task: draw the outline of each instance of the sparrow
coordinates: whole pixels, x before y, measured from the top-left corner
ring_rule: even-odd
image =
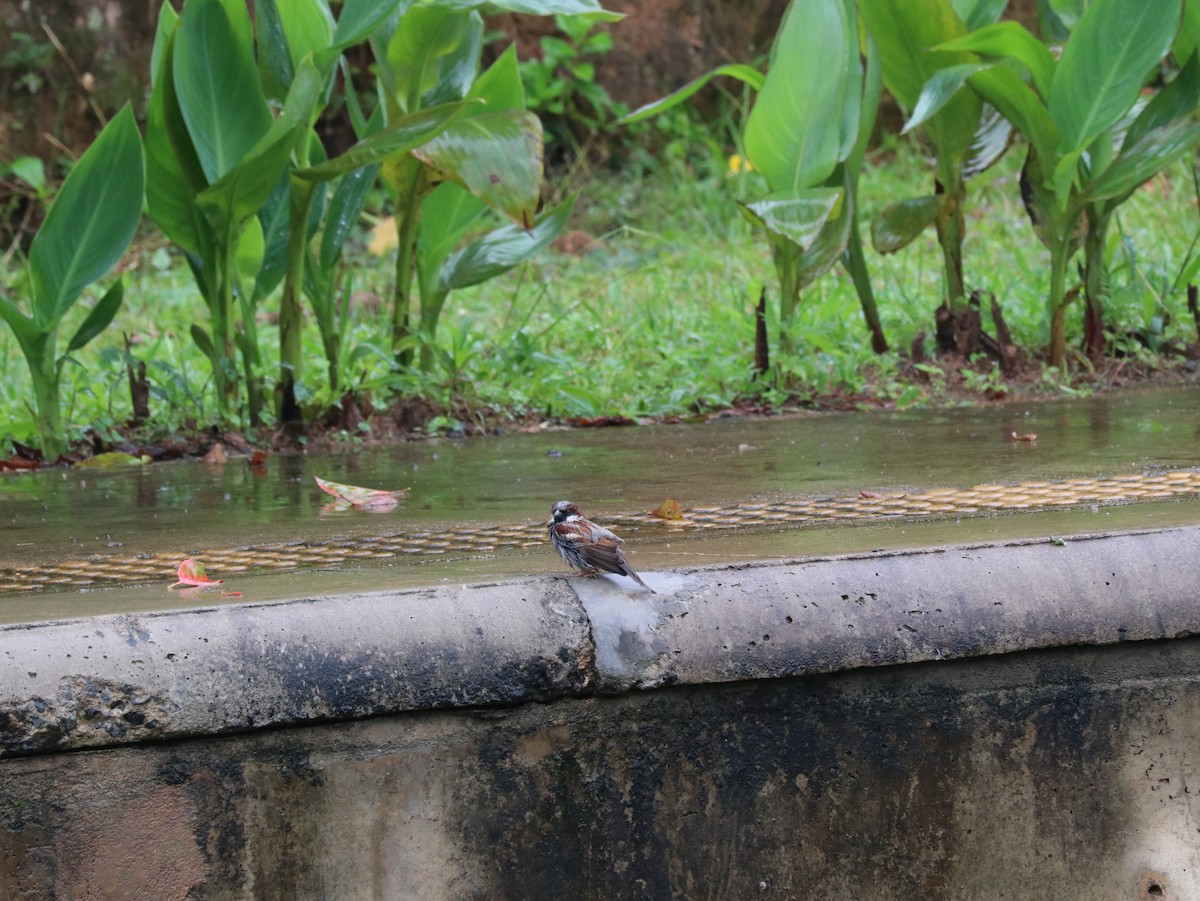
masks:
[[[569,565],[581,571],[578,575],[594,576],[603,571],[630,577],[652,594],[657,593],[645,583],[624,557],[624,541],[608,529],[596,525],[585,518],[575,503],[563,500],[554,504],[548,526],[549,537],[554,548]]]

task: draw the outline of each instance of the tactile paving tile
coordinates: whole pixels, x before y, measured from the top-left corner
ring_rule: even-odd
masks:
[[[1134,503],[1200,493],[1200,470],[1173,471],[1099,478],[1078,478],[1055,482],[1033,481],[1012,485],[979,485],[969,489],[937,488],[915,493],[866,497],[783,500],[775,503],[751,502],[725,507],[699,507],[685,512],[685,522],[666,522],[647,513],[605,515],[604,523],[636,530],[669,528],[726,529],[785,524],[800,526],[833,520],[883,520],[988,515],[1004,510],[1027,510]],[[440,531],[424,530],[322,542],[293,542],[205,550],[195,555],[214,576],[258,570],[283,571],[334,566],[356,560],[440,557],[449,554],[487,554],[502,550],[536,546],[546,542],[545,527],[540,523],[455,527]],[[96,555],[89,558],[42,565],[0,567],[0,594],[58,588],[91,587],[172,579],[180,558],[163,555],[119,556]]]

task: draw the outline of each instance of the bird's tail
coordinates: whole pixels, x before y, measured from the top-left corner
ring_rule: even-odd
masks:
[[[637,572],[627,565],[626,568],[626,574],[647,590],[650,594],[657,594],[638,574]]]

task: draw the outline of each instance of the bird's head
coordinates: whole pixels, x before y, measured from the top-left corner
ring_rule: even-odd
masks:
[[[566,521],[570,516],[582,516],[579,508],[575,503],[565,500],[561,500],[554,504],[552,508],[552,522],[559,523]]]

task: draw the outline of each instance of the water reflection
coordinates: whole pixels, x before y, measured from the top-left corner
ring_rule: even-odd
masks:
[[[184,461],[113,472],[59,471],[0,478],[0,564],[46,562],[95,554],[179,553],[182,557],[211,547],[382,534],[445,523],[518,523],[544,520],[552,501],[572,497],[600,518],[607,511],[649,510],[670,496],[689,506],[718,505],[778,497],[855,495],[861,489],[896,491],[1120,474],[1200,465],[1200,391],[1187,389],[1022,406],[896,414],[850,414],[751,422],[734,417],[705,424],[515,435],[499,438],[419,442],[384,450],[357,450],[334,455],[274,455],[264,467],[252,468],[238,458],[222,467]],[[412,489],[409,499],[387,514],[344,513],[319,515],[329,499],[313,483],[314,476],[371,487]],[[1013,442],[1012,432],[1038,434],[1036,443]]]

